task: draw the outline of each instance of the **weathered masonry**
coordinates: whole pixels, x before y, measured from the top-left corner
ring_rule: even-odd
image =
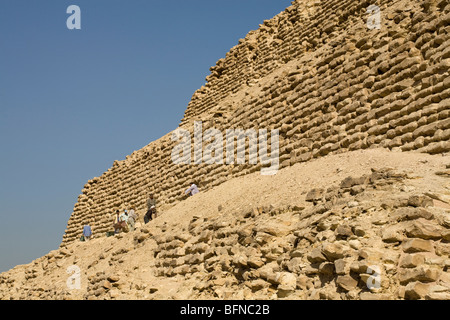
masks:
[[[373,147],[398,148],[404,151],[415,150],[431,154],[450,151],[450,2],[443,0],[408,1],[385,0],[375,1],[331,0],[317,1],[297,0],[283,12],[261,24],[258,30],[252,31],[211,68],[206,84],[194,93],[179,126],[193,133],[194,121],[202,121],[205,130],[213,127],[223,131],[234,128],[280,130],[279,164],[281,168],[329,154]],[[260,170],[262,164],[225,165],[175,165],[170,158],[174,145],[169,134],[128,156],[124,161],[115,161],[112,167],[101,176],[87,182],[68,222],[62,245],[78,240],[84,219],[93,220],[92,227],[100,234],[110,229],[113,210],[134,206],[141,212],[145,209],[145,200],[150,191],[156,194],[162,205],[171,206],[181,199],[180,189],[192,180],[198,181],[203,191],[229,179]],[[373,29],[367,27],[368,9],[371,4],[381,8],[381,29]]]

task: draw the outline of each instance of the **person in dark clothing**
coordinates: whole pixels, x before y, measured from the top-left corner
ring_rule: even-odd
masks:
[[[156,209],[156,199],[155,199],[153,194],[151,194],[150,193],[149,198],[147,201],[147,212],[144,217],[144,220],[145,224],[146,224],[154,218],[156,218],[157,214]]]
[[[116,234],[123,230],[124,226],[124,222],[120,220],[120,213],[118,209],[116,212],[116,216],[115,216],[113,224],[114,228],[114,233]]]

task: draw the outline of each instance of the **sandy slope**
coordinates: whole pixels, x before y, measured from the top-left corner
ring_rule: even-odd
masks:
[[[434,174],[439,171],[445,171],[450,162],[450,155],[432,155],[416,153],[393,152],[383,149],[369,149],[324,157],[283,169],[273,176],[261,176],[259,172],[230,180],[206,192],[202,192],[165,211],[155,220],[145,226],[146,232],[141,232],[140,223],[136,232],[107,238],[95,238],[88,243],[79,242],[51,253],[27,265],[22,265],[0,275],[0,299],[84,299],[90,285],[90,296],[94,298],[93,287],[95,283],[110,285],[106,278],[117,277],[113,282],[120,283],[119,289],[113,287],[108,297],[123,299],[178,299],[191,297],[192,289],[199,281],[195,276],[158,277],[155,273],[155,262],[154,253],[157,247],[156,238],[161,235],[185,233],[194,217],[201,217],[207,220],[215,217],[239,214],[251,208],[269,206],[277,207],[292,206],[307,207],[312,205],[305,201],[306,192],[314,188],[327,188],[338,183],[348,176],[356,177],[371,173],[372,168],[378,169],[388,167],[407,174],[410,178],[407,190],[418,190],[422,193],[429,192],[447,192],[444,196],[450,198],[450,184],[448,177]],[[81,290],[67,290],[68,273],[66,271],[70,265],[76,265],[80,268]],[[137,244],[137,237],[147,234],[152,235],[141,244]]]

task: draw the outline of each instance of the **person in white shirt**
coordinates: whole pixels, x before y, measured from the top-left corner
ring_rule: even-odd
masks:
[[[192,183],[190,187],[185,191],[185,194],[189,194],[187,195],[192,196],[198,193],[199,193],[199,191],[197,185],[194,183]]]
[[[130,231],[134,231],[135,229],[135,225],[137,218],[137,216],[134,210],[134,208],[131,208],[131,209],[128,216],[128,224]]]

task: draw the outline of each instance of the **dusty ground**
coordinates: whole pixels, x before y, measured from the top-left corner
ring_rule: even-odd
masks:
[[[89,242],[79,242],[51,253],[27,265],[22,265],[0,275],[0,299],[83,299],[103,295],[102,289],[95,293],[95,284],[104,283],[109,293],[108,298],[123,299],[188,299],[193,297],[193,289],[200,280],[201,275],[189,274],[185,276],[161,277],[156,274],[154,254],[157,246],[156,238],[162,235],[179,234],[187,232],[190,223],[197,217],[205,221],[219,217],[240,214],[250,208],[269,206],[277,208],[287,206],[308,207],[312,204],[305,201],[306,193],[314,188],[326,188],[338,184],[348,176],[358,177],[370,173],[372,168],[377,169],[389,167],[398,172],[406,173],[409,177],[408,184],[397,192],[439,193],[442,200],[435,203],[442,208],[450,210],[450,182],[448,175],[450,160],[450,155],[430,155],[426,154],[394,152],[383,149],[369,149],[324,157],[283,169],[273,176],[261,176],[258,172],[228,181],[206,192],[202,192],[165,211],[155,220],[145,226],[145,232],[141,232],[141,224],[138,223],[137,231],[108,238],[95,238]],[[68,273],[66,268],[74,264],[80,268],[81,290],[67,290]],[[137,238],[143,235],[148,235],[141,244]],[[448,172],[438,176],[436,172]],[[111,287],[111,283],[121,284]]]

